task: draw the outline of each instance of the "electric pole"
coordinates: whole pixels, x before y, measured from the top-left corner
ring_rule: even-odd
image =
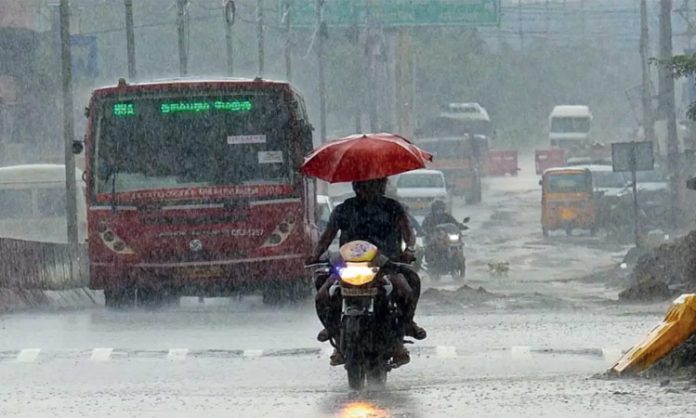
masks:
[[[75,167],[73,149],[74,133],[73,116],[72,74],[70,36],[70,15],[69,0],[61,0],[59,5],[62,72],[63,123],[65,155],[66,212],[67,236],[71,256],[76,256],[78,252],[77,216]]]
[[[667,160],[670,173],[671,210],[670,215],[670,221],[673,226],[676,224],[679,180],[679,152],[676,119],[674,87],[674,79],[669,67],[665,63],[671,61],[673,56],[672,45],[672,31],[671,22],[672,0],[660,0],[660,60],[663,64],[659,66],[660,71],[659,100],[659,108],[660,118],[667,120]]]
[[[264,21],[263,0],[257,0],[257,31],[258,53],[258,77],[263,77],[264,69],[264,45],[265,41],[264,36]]]
[[[133,21],[133,0],[124,0],[125,10],[126,31],[127,45],[128,73],[129,80],[134,80],[137,78],[135,49]]]
[[[177,0],[177,19],[178,41],[178,46],[180,70],[180,76],[186,76],[188,68],[187,46],[186,33],[186,20],[188,0]]]
[[[223,11],[225,23],[226,41],[227,67],[228,76],[234,75],[234,62],[233,57],[234,53],[233,36],[233,26],[236,15],[236,7],[233,0],[226,0]]]
[[[649,35],[648,28],[647,7],[646,0],[641,0],[640,8],[641,18],[640,53],[642,77],[642,97],[643,123],[643,131],[645,140],[655,142],[652,96],[650,85],[651,78],[649,65],[648,61],[649,57]]]
[[[327,138],[326,117],[326,91],[325,80],[324,57],[324,38],[326,29],[324,24],[323,11],[325,0],[316,0],[316,39],[316,49],[318,65],[320,112],[320,137],[321,143],[325,142]]]

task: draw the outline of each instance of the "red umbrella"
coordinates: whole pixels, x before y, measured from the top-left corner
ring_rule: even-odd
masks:
[[[318,178],[332,183],[371,180],[385,177],[425,167],[426,161],[432,161],[432,155],[420,149],[405,138],[395,134],[387,133],[374,133],[353,135],[343,138],[334,140],[316,149],[306,159],[300,170],[306,175]]]

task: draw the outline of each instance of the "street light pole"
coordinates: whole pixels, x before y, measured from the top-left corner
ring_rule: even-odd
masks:
[[[233,77],[234,71],[234,61],[233,28],[236,12],[236,7],[233,0],[226,0],[224,8],[224,12],[226,36],[227,67],[228,75]]]
[[[292,65],[291,48],[292,44],[291,37],[291,16],[292,6],[290,0],[286,0],[284,3],[285,8],[283,17],[284,19],[286,35],[285,54],[286,73],[286,77],[287,81],[291,81],[292,77]]]
[[[78,253],[78,243],[77,216],[75,166],[73,150],[74,133],[73,116],[72,75],[70,40],[70,15],[69,0],[61,0],[59,5],[62,72],[63,125],[65,156],[66,211],[67,232],[70,254],[75,257]]]
[[[258,76],[263,78],[264,68],[264,45],[265,41],[264,36],[264,19],[263,4],[263,0],[257,0],[257,30],[258,52]]]
[[[178,42],[178,46],[180,70],[180,76],[186,76],[187,74],[188,60],[186,46],[186,30],[185,26],[186,8],[188,4],[188,0],[177,0],[177,20]]]
[[[316,31],[316,47],[318,66],[319,97],[320,103],[320,138],[321,144],[325,142],[327,137],[326,118],[326,94],[325,79],[324,56],[324,32],[323,7],[326,0],[316,0],[316,22],[317,26]]]
[[[137,78],[136,63],[133,18],[133,0],[124,0],[125,10],[126,30],[127,46],[128,68],[129,79],[134,80]]]

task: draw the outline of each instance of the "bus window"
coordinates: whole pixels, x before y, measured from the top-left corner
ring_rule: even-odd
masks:
[[[0,190],[0,219],[11,219],[30,218],[33,212],[32,197],[32,191],[27,189],[6,189],[4,190]]]
[[[65,216],[66,206],[66,197],[65,188],[59,187],[54,188],[47,188],[37,189],[37,207],[39,216],[54,217],[60,217]]]

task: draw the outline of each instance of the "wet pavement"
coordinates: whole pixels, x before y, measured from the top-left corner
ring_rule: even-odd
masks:
[[[626,250],[603,235],[553,236],[544,240],[539,223],[540,192],[536,179],[525,165],[521,176],[487,179],[486,202],[475,206],[457,205],[455,216],[472,216],[471,230],[467,232],[468,277],[464,282],[424,280],[426,287],[452,291],[463,284],[488,291],[458,299],[433,292],[423,297],[418,320],[429,332],[429,338],[412,346],[412,363],[391,373],[386,390],[351,393],[343,369],[328,366],[328,348],[314,340],[319,328],[310,304],[276,309],[265,307],[257,296],[234,299],[184,299],[180,307],[151,311],[112,312],[100,307],[55,312],[35,311],[0,316],[0,417],[353,417],[587,417],[693,416],[693,389],[685,383],[662,384],[657,380],[610,380],[595,376],[610,367],[619,355],[663,317],[667,304],[617,305],[618,287],[602,281],[601,271],[618,264]],[[511,272],[500,277],[489,271],[488,262],[508,261]],[[600,271],[592,281],[577,279]]]

